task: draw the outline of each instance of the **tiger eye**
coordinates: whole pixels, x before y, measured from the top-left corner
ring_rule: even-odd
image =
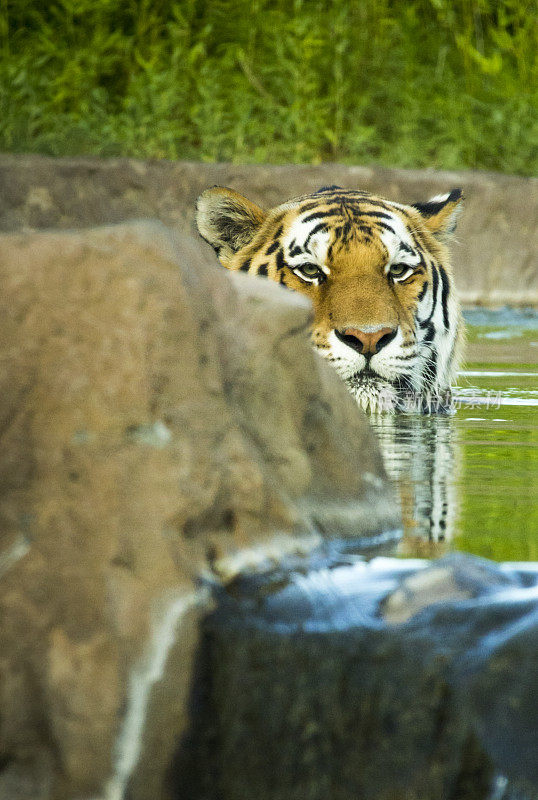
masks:
[[[304,264],[297,268],[304,276],[313,279],[319,277],[323,274],[318,266],[314,264]]]
[[[389,272],[391,277],[398,278],[403,276],[406,272],[410,271],[409,265],[403,264],[394,264],[390,266]]]

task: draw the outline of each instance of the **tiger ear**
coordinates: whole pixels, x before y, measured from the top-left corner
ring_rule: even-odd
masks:
[[[201,194],[196,203],[196,224],[201,235],[215,250],[222,264],[227,267],[232,256],[250,242],[265,219],[266,215],[263,210],[243,196],[229,188],[214,186]]]
[[[462,205],[463,193],[461,189],[453,189],[450,193],[433,197],[429,201],[420,203],[414,203],[412,206],[420,212],[424,220],[426,227],[437,237],[441,239],[447,238],[455,231],[457,220],[462,209]]]

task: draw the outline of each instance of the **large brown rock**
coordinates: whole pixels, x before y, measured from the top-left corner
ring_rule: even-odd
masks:
[[[441,172],[430,170],[408,170],[326,164],[314,166],[284,166],[146,162],[124,159],[103,160],[87,158],[55,159],[36,156],[0,156],[0,230],[11,231],[30,228],[75,227],[122,221],[135,216],[155,217],[170,225],[184,229],[192,226],[195,198],[206,188],[215,184],[230,186],[265,207],[271,207],[289,198],[331,184],[363,189],[406,203],[425,199],[458,186],[465,191],[465,211],[458,224],[458,244],[453,248],[456,280],[464,303],[538,305],[538,179],[479,172]]]
[[[199,577],[230,582],[241,570],[264,570],[289,555],[311,552],[326,537],[353,537],[379,533],[398,524],[398,516],[371,430],[338,378],[312,351],[308,339],[310,308],[304,300],[269,283],[230,274],[200,259],[198,245],[174,236],[160,223],[144,222],[73,233],[12,234],[0,238],[0,691],[0,800],[53,800],[96,797],[119,800],[129,785],[132,800],[166,798],[164,777],[188,717],[184,706],[197,639],[197,623],[209,595]],[[64,182],[79,199],[84,191],[67,170]],[[43,184],[33,197],[45,198]]]

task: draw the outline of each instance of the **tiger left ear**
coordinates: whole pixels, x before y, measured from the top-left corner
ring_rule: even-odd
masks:
[[[426,227],[436,236],[441,239],[449,236],[455,231],[457,220],[462,209],[463,192],[460,188],[452,190],[449,194],[436,196],[425,202],[412,204],[412,207],[418,210],[421,214],[424,220]]]
[[[224,187],[215,186],[204,191],[197,200],[196,209],[196,223],[200,234],[216,251],[219,259],[224,266],[229,267],[232,256],[250,242],[264,221],[266,216],[264,211],[245,197],[231,189]]]

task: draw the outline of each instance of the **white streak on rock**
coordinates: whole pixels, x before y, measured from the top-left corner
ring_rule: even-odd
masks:
[[[19,535],[11,547],[0,553],[0,577],[2,577],[12,566],[29,552],[30,546],[23,535]]]
[[[286,558],[298,556],[307,556],[323,542],[320,535],[316,533],[300,536],[293,536],[285,535],[275,536],[267,542],[249,547],[244,547],[234,553],[229,553],[225,556],[218,559],[212,566],[213,572],[225,583],[232,581],[241,574],[257,574],[267,572],[274,568],[282,565]]]
[[[127,701],[127,709],[116,745],[116,755],[114,772],[105,789],[105,800],[123,800],[129,779],[139,760],[144,732],[150,694],[154,684],[162,679],[169,652],[177,638],[177,627],[181,619],[189,610],[207,599],[204,592],[200,591],[176,597],[165,607],[163,612],[155,622],[145,655],[131,673]]]

